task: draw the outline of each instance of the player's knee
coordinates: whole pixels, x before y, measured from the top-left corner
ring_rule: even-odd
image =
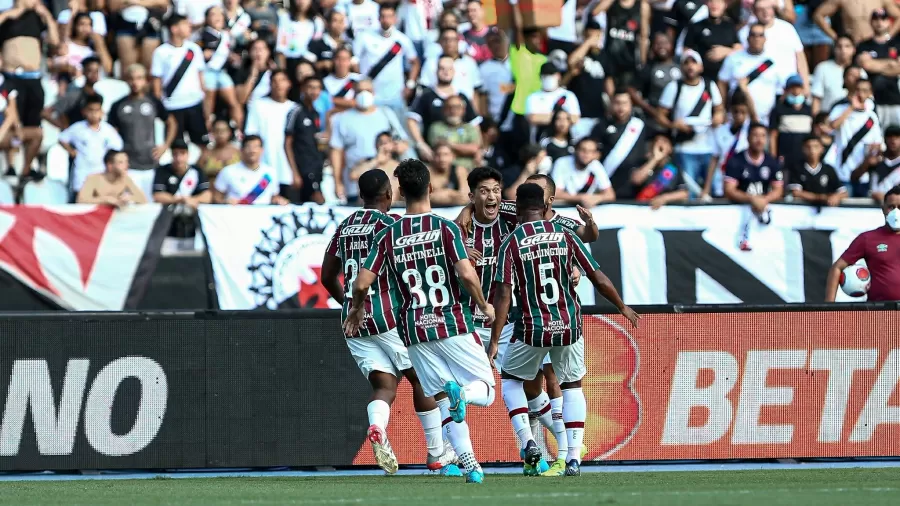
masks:
[[[495,399],[495,388],[490,385],[486,384],[488,389],[487,406],[488,406],[492,405]]]

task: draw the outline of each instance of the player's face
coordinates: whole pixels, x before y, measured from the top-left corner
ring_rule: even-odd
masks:
[[[900,195],[892,195],[887,197],[886,196],[883,206],[883,212],[885,216],[892,211],[896,209],[900,209]]]
[[[766,129],[762,128],[754,128],[748,135],[748,142],[751,149],[756,152],[761,152],[765,150],[766,144]]]
[[[810,140],[804,143],[803,147],[803,151],[805,156],[808,161],[818,162],[821,158],[824,151],[824,147],[820,141],[816,139],[817,140]]]
[[[470,194],[470,200],[476,208],[476,214],[483,215],[489,222],[497,217],[499,210],[499,206],[501,199],[501,192],[502,190],[500,181],[493,179],[489,179],[479,183],[476,187]]]
[[[555,200],[555,196],[551,194],[550,189],[548,185],[546,180],[542,178],[527,181],[533,183],[541,187],[544,193],[544,199],[545,205],[549,208],[551,207],[554,200]]]
[[[146,89],[147,82],[146,73],[142,70],[137,70],[129,73],[127,81],[130,88],[132,92],[136,94],[141,93]]]

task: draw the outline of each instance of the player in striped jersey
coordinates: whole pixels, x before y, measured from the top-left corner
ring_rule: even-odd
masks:
[[[354,336],[362,323],[366,293],[380,275],[393,278],[400,297],[398,330],[409,350],[409,356],[419,378],[425,395],[434,396],[446,426],[447,434],[466,472],[466,482],[481,483],[485,477],[474,455],[468,426],[465,422],[466,404],[489,406],[494,400],[494,379],[487,357],[474,335],[474,326],[467,300],[472,296],[489,324],[493,321],[494,311],[481,292],[481,284],[465,250],[460,229],[456,224],[431,213],[430,194],[432,190],[429,169],[419,160],[410,159],[401,162],[395,172],[407,206],[407,215],[375,235],[373,247],[353,285],[353,302],[345,323],[345,332]]]
[[[537,184],[526,183],[517,189],[517,206],[520,225],[501,245],[495,277],[496,287],[497,321],[493,326],[489,356],[493,357],[497,352],[504,319],[508,314],[514,288],[519,305],[514,317],[514,334],[503,359],[501,376],[503,396],[513,427],[525,452],[525,461],[537,462],[542,453],[534,441],[529,421],[524,382],[535,378],[548,351],[563,392],[563,415],[568,441],[568,450],[564,472],[566,476],[579,476],[583,433],[587,404],[580,384],[585,372],[580,306],[573,282],[567,274],[577,267],[591,280],[598,292],[612,302],[635,328],[640,317],[624,303],[607,277],[602,273],[583,242],[565,228],[545,219],[547,208],[543,191]]]
[[[441,414],[433,398],[425,396],[408,356],[408,352],[396,329],[397,324],[393,309],[399,304],[396,283],[390,276],[380,276],[364,300],[364,320],[356,336],[346,335],[348,347],[363,375],[367,377],[373,389],[371,400],[367,407],[369,426],[367,436],[373,447],[377,463],[390,475],[397,471],[398,463],[386,435],[391,406],[401,377],[406,377],[412,386],[414,406],[424,430],[428,451],[427,465],[430,470],[440,470],[444,476],[461,476],[453,449],[443,441]],[[328,245],[323,261],[321,279],[332,297],[342,305],[342,322],[350,308],[350,299],[345,297],[369,253],[375,235],[395,222],[400,217],[387,214],[392,202],[392,192],[390,180],[385,172],[379,169],[374,169],[363,174],[359,180],[360,194],[365,206],[341,222]],[[342,287],[339,277],[342,271],[344,275]]]
[[[538,431],[539,425],[543,425],[556,436],[557,446],[557,460],[544,472],[543,467],[547,464],[539,463],[540,469],[549,476],[556,476],[565,469],[565,456],[568,452],[567,438],[561,436],[565,433],[563,418],[563,396],[548,354],[541,369],[533,382],[527,382],[525,387],[530,409],[529,417],[533,434]],[[544,201],[547,208],[544,218],[573,232],[585,243],[594,242],[599,236],[599,230],[590,211],[580,206],[575,207],[584,223],[558,214],[551,208],[555,199],[556,185],[552,178],[545,174],[533,173],[518,181],[509,190],[516,190],[519,184],[534,183],[541,187],[544,193]],[[499,216],[507,221],[518,220],[515,201],[505,200],[500,203]],[[471,226],[474,204],[463,209],[456,220],[464,229]],[[501,338],[501,348],[499,357],[502,358],[505,339]],[[525,474],[531,474],[528,463],[525,464]],[[581,450],[582,457],[588,451],[584,446]],[[542,387],[546,383],[546,392]]]

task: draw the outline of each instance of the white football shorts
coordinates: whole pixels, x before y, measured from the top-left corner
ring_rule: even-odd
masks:
[[[492,387],[495,385],[493,373],[484,349],[472,334],[464,334],[438,340],[415,344],[409,347],[409,356],[426,396],[431,396],[443,392],[445,383],[452,380],[464,386],[480,380]]]
[[[530,380],[534,379],[548,356],[556,374],[559,384],[581,380],[586,373],[586,369],[584,357],[584,338],[571,345],[546,348],[547,347],[533,347],[520,341],[511,342],[506,351],[502,365],[502,370],[509,375],[525,380]]]
[[[502,360],[514,329],[514,324],[509,323],[503,327],[500,337],[497,356],[494,362],[498,369],[502,363]],[[491,328],[477,328],[476,333],[482,344],[485,352],[486,353],[490,344],[491,334]]]
[[[357,337],[345,339],[348,347],[360,370],[367,379],[374,370],[394,375],[400,378],[402,371],[412,368],[412,364],[410,360],[408,351],[395,328],[382,334],[364,337]]]

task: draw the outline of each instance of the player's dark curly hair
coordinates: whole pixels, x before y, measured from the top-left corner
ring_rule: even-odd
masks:
[[[897,185],[892,188],[886,192],[884,196],[884,200],[886,201],[888,197],[893,196],[900,196],[900,185]]]
[[[401,161],[394,173],[397,178],[406,200],[418,201],[427,197],[430,180],[430,173],[428,167],[420,160],[411,158]]]
[[[382,169],[372,169],[362,174],[358,181],[360,196],[365,203],[371,203],[386,193],[390,185],[390,180],[387,174]]]
[[[467,180],[470,191],[472,191],[482,182],[488,180],[494,180],[502,185],[503,181],[502,174],[495,168],[487,166],[483,166],[481,167],[477,167],[471,171],[467,177]]]
[[[522,210],[542,210],[545,204],[544,199],[544,191],[539,185],[532,183],[524,183],[517,188],[516,195],[516,201],[517,209]]]
[[[525,181],[535,181],[540,180],[544,180],[550,191],[550,196],[555,195],[556,191],[556,185],[553,179],[549,175],[537,173],[528,177]]]

